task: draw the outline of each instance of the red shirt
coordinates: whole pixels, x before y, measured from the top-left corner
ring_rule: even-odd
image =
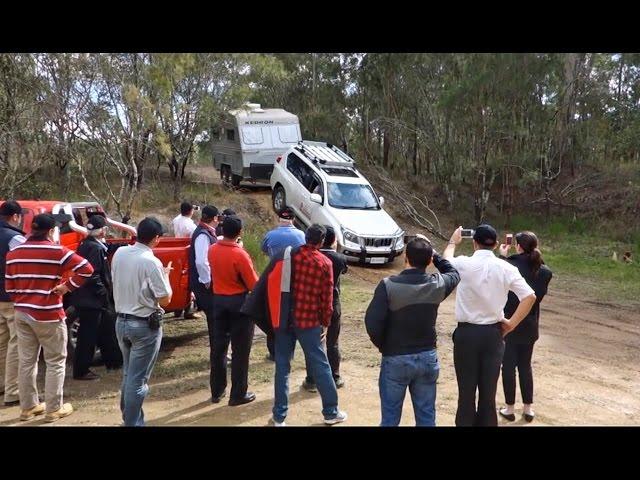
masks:
[[[312,328],[320,325],[329,326],[333,310],[333,277],[331,261],[316,248],[305,245],[300,248],[299,252],[292,256],[292,276],[293,317],[297,328]]]
[[[60,283],[63,275],[68,272],[72,275],[64,284],[72,291],[81,286],[93,274],[93,268],[89,262],[64,246],[56,245],[48,240],[38,241],[28,239],[25,243],[15,248],[7,254],[5,285],[14,302],[14,308],[27,314],[37,321],[60,321],[66,318],[61,295],[54,294],[50,291]]]
[[[245,293],[253,289],[258,280],[258,276],[254,268],[251,258],[247,252],[234,241],[230,241],[225,239],[217,242],[209,247],[208,256],[212,278],[212,287],[214,294],[223,295],[235,295]]]

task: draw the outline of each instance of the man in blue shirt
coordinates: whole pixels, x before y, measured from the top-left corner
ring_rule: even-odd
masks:
[[[268,232],[265,236],[262,242],[262,251],[272,259],[279,253],[283,251],[286,247],[290,246],[294,248],[305,245],[305,233],[293,226],[294,214],[290,208],[286,207],[279,212],[279,226]]]
[[[261,249],[271,260],[289,246],[296,248],[306,244],[305,233],[295,227],[293,223],[295,216],[293,212],[289,207],[286,207],[279,212],[279,225],[267,233],[262,242]],[[275,361],[274,353],[275,349],[273,331],[267,334],[266,341],[268,350],[267,360]]]

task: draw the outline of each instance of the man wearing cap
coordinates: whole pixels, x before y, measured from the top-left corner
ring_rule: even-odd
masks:
[[[7,254],[5,282],[6,291],[10,294],[14,302],[19,356],[19,392],[21,411],[20,419],[24,421],[46,412],[45,421],[52,422],[71,414],[73,410],[71,403],[63,403],[63,389],[67,352],[67,333],[66,318],[62,299],[63,295],[80,287],[94,273],[90,262],[63,246],[54,244],[51,239],[56,220],[50,214],[38,214],[31,224],[31,234],[24,244],[17,246]],[[45,404],[40,403],[36,383],[38,359],[42,347],[46,364],[45,387]],[[71,274],[67,281],[61,283],[64,274]]]
[[[457,288],[455,314],[458,324],[453,334],[454,350],[454,360],[459,396],[455,422],[457,426],[497,426],[497,417],[495,401],[497,386],[504,349],[503,336],[515,328],[527,314],[535,302],[536,296],[516,267],[499,259],[493,252],[497,245],[497,233],[492,226],[484,224],[477,227],[473,236],[474,255],[454,257],[455,247],[462,241],[461,226],[453,234],[442,256],[460,273],[460,282]],[[509,291],[514,291],[521,303],[510,319],[505,319],[503,313]],[[479,393],[476,407],[476,389]]]
[[[209,247],[217,242],[216,229],[218,225],[218,209],[214,206],[208,205],[202,208],[201,219],[192,236],[191,241],[192,248],[189,251],[189,285],[191,290],[195,296],[198,307],[205,312],[209,335],[210,346],[213,345],[213,292],[211,286],[211,281],[212,275],[208,255]],[[210,362],[213,363],[213,359],[211,355]]]
[[[267,233],[263,239],[261,247],[263,252],[269,256],[270,260],[272,260],[284,251],[287,247],[297,248],[305,244],[305,234],[293,225],[295,216],[293,212],[289,207],[285,207],[278,213],[279,219],[279,225]],[[274,362],[275,341],[273,332],[269,331],[267,334],[267,347],[269,352],[267,359]]]
[[[94,356],[96,344],[100,346],[101,354],[107,370],[116,370],[122,366],[122,357],[118,344],[115,332],[115,319],[113,303],[113,287],[111,274],[108,258],[119,248],[128,243],[106,243],[106,218],[101,215],[91,215],[86,226],[89,235],[82,241],[77,250],[78,254],[89,261],[94,270],[93,275],[87,280],[83,286],[70,294],[70,304],[76,308],[80,322],[73,364],[73,378],[77,380],[93,380],[100,377],[89,369]]]
[[[248,369],[254,329],[254,324],[251,318],[241,312],[241,308],[247,295],[254,287],[258,279],[250,255],[236,242],[242,231],[242,222],[239,217],[232,215],[226,217],[223,222],[223,239],[209,247],[209,262],[213,273],[212,286],[214,295],[213,308],[213,342],[211,346],[211,372],[210,383],[213,403],[219,403],[226,395],[227,378],[226,373],[227,352],[230,340],[233,351],[233,359],[231,367],[232,387],[229,396],[229,406],[238,406],[254,401],[256,397],[254,393],[248,391]]]
[[[137,225],[137,242],[133,245],[120,248],[115,253],[112,262],[112,270],[115,308],[117,313],[116,334],[123,357],[123,375],[120,405],[125,426],[144,426],[143,402],[149,391],[148,382],[159,352],[162,336],[161,316],[164,312],[161,307],[168,305],[171,300],[172,292],[169,280],[170,265],[164,267],[160,260],[154,256],[152,249],[158,245],[165,230],[159,221],[153,217],[146,217]]]
[[[228,209],[223,210],[221,215],[222,219],[218,223],[217,227],[216,228],[216,236],[218,237],[222,237],[223,235],[222,228],[222,224],[224,217],[230,216],[232,215],[236,215],[236,212],[230,208],[226,208]]]
[[[293,226],[294,214],[290,208],[286,207],[279,212],[279,225],[267,233],[264,238],[261,245],[262,251],[272,259],[287,247],[296,248],[305,244],[305,233]]]
[[[25,242],[24,232],[19,228],[22,218],[22,207],[15,201],[9,200],[0,204],[0,393],[4,393],[4,406],[19,405],[18,386],[18,351],[14,317],[14,306],[9,295],[5,289],[5,265],[7,253],[17,246]]]

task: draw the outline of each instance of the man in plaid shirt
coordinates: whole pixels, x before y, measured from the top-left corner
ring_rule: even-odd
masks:
[[[321,341],[330,323],[333,311],[333,276],[331,261],[319,251],[327,231],[322,225],[313,224],[305,233],[306,244],[291,253],[291,293],[293,301],[291,323],[287,328],[275,329],[275,359],[276,363],[275,384],[275,394],[272,423],[277,426],[284,426],[284,420],[288,411],[288,387],[291,361],[293,357],[296,340],[299,341],[322,399],[324,423],[330,425],[345,421],[348,415],[338,409],[338,399],[336,387],[326,353],[322,347]]]

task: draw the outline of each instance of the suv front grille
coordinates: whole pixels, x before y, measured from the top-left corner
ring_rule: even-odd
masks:
[[[391,246],[393,242],[393,238],[364,238],[365,247],[389,247]]]

